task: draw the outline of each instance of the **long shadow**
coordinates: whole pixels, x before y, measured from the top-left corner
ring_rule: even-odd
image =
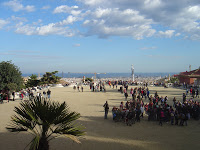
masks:
[[[198,149],[200,145],[199,141],[200,135],[199,122],[190,122],[195,124],[187,127],[173,126],[165,123],[162,127],[155,122],[148,122],[146,117],[139,123],[137,123],[132,126],[126,126],[126,124],[122,122],[117,123],[113,121],[109,113],[108,120],[102,118],[104,117],[88,116],[84,116],[80,118],[77,122],[81,124],[86,127],[86,135],[80,138],[81,144],[77,144],[70,140],[66,138],[62,137],[56,139],[50,142],[50,150],[64,150],[68,149],[73,150],[103,150],[101,149],[110,150],[147,150],[151,149],[154,150],[179,150]],[[0,150],[20,150],[24,149],[26,145],[30,142],[33,137],[30,134],[20,133],[19,134],[6,132],[0,132]]]
[[[100,150],[104,149],[109,150],[122,150],[120,149],[132,150],[133,148],[137,150],[147,150],[147,148],[142,144],[146,142],[139,141],[141,140],[136,140],[135,143],[131,143],[132,141],[133,140],[129,140],[129,142],[125,141],[121,139],[121,140],[115,137],[115,139],[108,137],[110,136],[98,135],[92,133],[94,132],[90,132],[90,134],[86,133],[86,135],[82,137],[79,138],[82,144],[78,144],[67,138],[63,137],[58,138],[50,142],[50,150],[64,150],[68,149],[73,150],[80,150],[78,149],[85,150]],[[4,133],[0,133],[0,149],[3,150],[23,150],[33,138],[34,137],[30,134],[22,133],[15,134],[17,133],[2,132]],[[87,121],[78,121],[86,124]],[[25,148],[28,150],[29,148],[30,147]]]
[[[123,143],[124,145],[128,145],[134,149],[134,145],[136,149],[187,149],[192,147],[192,149],[197,148],[200,144],[200,143],[196,144],[198,140],[195,138],[200,138],[200,129],[198,128],[199,122],[192,120],[191,123],[191,127],[187,127],[173,126],[164,122],[163,126],[159,126],[157,121],[151,122],[147,121],[147,117],[143,118],[140,123],[137,123],[130,127],[131,126],[126,126],[126,124],[122,122],[117,123],[112,120],[112,118],[111,114],[110,114],[107,120],[102,117],[87,116],[83,116],[80,122],[86,125],[86,130],[89,136],[93,136],[97,138],[97,139],[100,138],[105,137],[109,139],[113,139],[117,141],[122,141],[119,145]],[[127,143],[124,141],[129,141],[134,144],[132,145],[129,143]],[[187,138],[192,138],[188,142]],[[137,147],[137,144],[142,145],[142,146]],[[103,125],[103,130],[102,128]]]
[[[121,100],[119,99],[107,99],[110,100],[114,100],[112,101]]]

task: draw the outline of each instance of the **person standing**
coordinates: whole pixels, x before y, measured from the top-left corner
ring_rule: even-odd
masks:
[[[139,122],[140,122],[140,116],[141,112],[140,107],[137,107],[136,110],[136,121]]]
[[[51,91],[48,89],[47,93],[48,99],[50,99]]]
[[[159,125],[161,125],[162,127],[163,123],[162,123],[164,120],[164,116],[165,118],[163,108],[160,112],[160,120]]]
[[[13,90],[12,94],[13,98],[13,101],[15,101],[15,92]]]
[[[196,98],[199,98],[199,90],[197,88],[196,93]]]
[[[173,100],[173,107],[176,107],[176,97],[174,97]]]
[[[144,109],[144,105],[142,104],[140,108],[141,114],[140,118],[141,116],[143,118]]]
[[[46,100],[46,93],[47,92],[43,91],[43,96]]]
[[[81,89],[83,93],[83,85],[81,88]]]
[[[23,92],[21,92],[21,100],[23,100],[24,96]]]
[[[171,125],[175,125],[174,124],[175,113],[173,109],[172,109],[170,114],[171,118]]]
[[[6,93],[6,99],[9,103],[8,93]]]
[[[108,102],[106,101],[107,102],[103,105],[105,112],[104,119],[107,119],[107,116],[109,108]]]
[[[192,96],[194,99],[195,95],[195,89],[192,89]]]
[[[183,95],[183,104],[186,100],[186,96],[184,92]]]

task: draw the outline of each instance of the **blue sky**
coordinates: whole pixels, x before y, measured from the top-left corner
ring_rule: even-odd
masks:
[[[200,1],[198,0],[136,0],[45,0],[0,0],[0,61],[7,61],[11,60],[15,65],[19,66],[22,73],[42,73],[56,70],[66,72],[130,72],[131,64],[134,64],[135,72],[179,72],[189,70],[189,64],[194,69],[199,68],[200,64],[199,55],[200,57]]]

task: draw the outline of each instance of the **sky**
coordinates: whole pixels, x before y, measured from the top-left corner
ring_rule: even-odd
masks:
[[[0,61],[10,61],[20,68],[22,73],[42,73],[50,71],[69,72],[113,72],[126,73],[131,72],[131,65],[133,64],[136,72],[181,72],[189,70],[189,64],[194,70],[200,67],[200,0],[41,0],[0,0]]]

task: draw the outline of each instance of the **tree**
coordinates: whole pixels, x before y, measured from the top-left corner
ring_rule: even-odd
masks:
[[[94,80],[90,78],[86,78],[85,81],[88,82],[92,82]]]
[[[26,84],[26,87],[31,87],[38,86],[40,84],[40,80],[37,79],[37,75],[33,75],[33,73],[30,77],[30,80],[29,78]]]
[[[179,79],[175,77],[170,78],[170,81],[168,82],[173,83],[179,83]]]
[[[57,75],[58,71],[53,71],[55,72],[46,72],[41,79],[41,82],[44,84],[54,84],[58,83],[61,78],[62,77],[59,77],[55,75],[56,73]]]
[[[30,145],[30,146],[29,150],[49,150],[49,141],[58,137],[64,135],[79,143],[81,143],[80,142],[77,137],[83,135],[85,131],[81,131],[85,128],[84,127],[80,125],[75,125],[71,123],[76,120],[80,117],[80,114],[75,112],[69,112],[68,106],[67,106],[65,102],[61,103],[46,100],[44,99],[36,98],[32,101],[25,102],[21,102],[19,107],[15,107],[14,111],[18,114],[12,117],[12,124],[6,128],[10,131],[13,132],[29,131],[35,136],[33,139],[27,146]],[[53,133],[54,134],[56,135],[52,137]]]
[[[21,74],[21,73],[18,67],[11,63],[13,62],[10,61],[4,61],[0,63],[0,89],[3,90],[20,90],[23,86],[23,80]]]

